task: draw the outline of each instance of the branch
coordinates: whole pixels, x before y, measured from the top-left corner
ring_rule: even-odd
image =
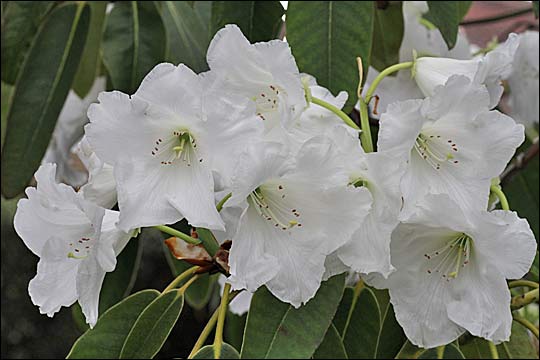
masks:
[[[502,185],[507,183],[515,174],[526,167],[528,163],[536,157],[539,153],[539,143],[537,138],[530,148],[528,148],[525,152],[518,154],[514,160],[505,170],[500,176]]]
[[[532,7],[524,9],[523,9],[512,12],[494,16],[492,17],[487,18],[475,19],[463,21],[459,24],[465,26],[470,25],[474,25],[481,24],[498,21],[527,14],[533,11]]]

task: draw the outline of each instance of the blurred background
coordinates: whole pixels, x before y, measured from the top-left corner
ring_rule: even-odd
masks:
[[[2,198],[1,207],[1,358],[65,358],[74,341],[85,331],[80,322],[77,309],[64,308],[52,318],[39,314],[39,310],[31,302],[27,292],[28,281],[35,275],[38,258],[32,254],[14,232],[12,222],[18,198],[7,200]],[[474,1],[462,24],[461,32],[466,35],[470,42],[482,49],[495,37],[504,41],[510,32],[522,32],[526,30],[538,30],[538,21],[531,12],[530,2],[502,1]],[[131,277],[127,277],[113,285],[126,290],[132,285],[131,293],[146,288],[163,289],[173,278],[173,273],[183,265],[174,263],[163,248],[163,238],[161,234],[151,231],[145,231],[134,244],[130,250],[139,264],[138,270]],[[180,319],[164,347],[157,357],[161,358],[186,357],[197,338],[208,317],[217,305],[217,293],[219,288],[214,278],[207,280],[203,289],[199,289],[200,294],[193,294],[192,306],[185,306]],[[530,163],[537,168],[528,179],[508,180],[536,188],[536,199],[524,194],[526,200],[519,211],[522,216],[535,217],[538,225],[538,151]],[[226,319],[228,343],[237,344],[241,339],[242,322],[246,319],[236,316],[231,316]],[[5,125],[5,112],[9,90],[2,81],[2,129]],[[185,224],[176,224],[178,228],[186,230]],[[283,36],[286,32],[283,28],[279,33]],[[538,228],[536,224],[535,232],[538,238]],[[72,159],[76,166],[77,158]],[[287,2],[282,2],[285,8]],[[5,5],[3,0],[2,9]]]

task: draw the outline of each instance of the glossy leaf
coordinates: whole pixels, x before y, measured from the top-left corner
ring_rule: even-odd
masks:
[[[331,324],[322,342],[314,354],[312,359],[348,359],[348,357],[340,334],[337,330],[333,324]]]
[[[206,52],[212,35],[210,29],[212,5],[212,1],[197,1],[192,5],[185,1],[165,1],[162,5],[162,17],[166,29],[169,47],[168,52],[167,59],[175,64],[184,63],[196,72],[206,71],[208,67],[206,63]]]
[[[284,12],[284,9],[279,1],[214,1],[212,4],[212,24],[211,33],[212,35],[227,24],[233,23],[238,25],[246,37],[252,42],[266,41],[277,38],[282,22],[281,18]]]
[[[240,359],[240,355],[236,349],[227,343],[223,343],[221,351],[220,359]],[[192,359],[215,359],[214,346],[212,345],[208,345],[201,348],[195,355]]]
[[[399,62],[399,51],[403,37],[404,27],[402,8],[402,2],[388,2],[387,6],[379,10],[375,4],[374,17],[375,15],[371,60],[370,62],[371,66],[380,71],[390,66]]]
[[[244,330],[247,318],[247,314],[244,314],[241,316],[234,314],[229,311],[226,317],[224,332],[224,339],[232,346],[236,349],[241,349],[242,346]]]
[[[424,17],[435,25],[440,31],[449,49],[452,49],[456,44],[459,24],[468,11],[472,1],[428,1],[429,11]]]
[[[3,81],[9,84],[15,84],[18,75],[30,48],[38,33],[38,29],[54,5],[54,1],[3,1],[2,5],[4,9],[2,16],[1,47],[1,77]]]
[[[115,89],[130,94],[134,93],[144,77],[155,65],[164,60],[166,47],[166,38],[164,26],[154,1],[144,2],[130,1],[132,2],[117,2],[107,18],[102,42],[103,60]]]
[[[67,358],[78,359],[119,358],[122,347],[128,334],[138,318],[140,313],[154,300],[161,294],[155,290],[144,290],[130,296],[119,303],[112,307],[101,316],[93,329],[89,330],[80,337],[74,344]]]
[[[91,17],[90,24],[85,46],[73,84],[73,89],[80,98],[84,98],[88,93],[91,88],[98,73],[99,67],[101,61],[100,52],[100,48],[107,4],[107,2],[97,1],[90,1],[89,4],[91,11]]]
[[[374,25],[373,6],[372,2],[362,1],[312,1],[306,2],[296,1],[290,2],[287,12],[287,39],[290,44],[300,70],[316,77],[319,84],[328,88],[334,95],[343,90],[348,91],[349,97],[345,108],[346,112],[352,109],[352,105],[356,102],[356,94],[359,78],[356,57],[362,57],[364,69],[368,69],[372,45],[372,37]]]
[[[465,359],[465,357],[458,347],[453,344],[449,344],[444,347],[444,351],[441,358],[438,356],[436,348],[426,350],[421,353],[418,357],[418,359]]]
[[[177,321],[183,308],[184,298],[182,294],[179,290],[173,289],[161,295],[149,304],[140,314],[130,331],[119,354],[121,359],[151,359],[156,355],[163,345]]]
[[[342,297],[344,285],[344,274],[332,278],[322,284],[317,293],[308,303],[297,309],[275,298],[266,287],[261,287],[253,296],[245,330],[243,347],[241,353],[241,358],[308,358],[312,356],[322,341],[330,325]]]
[[[78,4],[71,3],[57,7],[47,19],[36,38],[21,69],[14,89],[13,100],[7,116],[7,123],[6,139],[3,148],[1,165],[2,193],[7,197],[13,197],[22,192],[38,167],[45,152],[58,117],[72,83],[86,39],[89,24],[90,10],[84,3]]]

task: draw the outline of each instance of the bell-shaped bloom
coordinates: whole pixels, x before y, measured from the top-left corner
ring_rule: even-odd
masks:
[[[500,80],[507,78],[512,71],[512,67],[515,53],[519,45],[519,37],[512,33],[509,36],[506,42],[500,45],[494,50],[490,51],[487,55],[468,60],[460,60],[448,58],[426,57],[421,57],[416,59],[413,72],[415,81],[425,96],[432,96],[437,86],[444,85],[451,76],[456,75],[462,75],[467,77],[476,84],[481,84],[485,85],[489,92],[490,98],[489,108],[493,108],[497,105],[504,90]]]
[[[174,223],[184,218],[193,226],[214,229],[224,229],[223,222],[215,208],[213,170],[223,162],[236,156],[243,148],[242,139],[248,139],[262,131],[262,126],[255,117],[253,103],[245,99],[206,96],[203,90],[203,79],[184,65],[175,66],[167,63],[158,65],[147,75],[134,95],[130,96],[116,91],[99,94],[99,103],[91,106],[89,110],[90,123],[86,128],[87,138],[99,159],[113,166],[117,188],[120,213],[119,227],[124,230],[151,225]]]
[[[97,101],[98,93],[105,90],[106,79],[103,77],[98,77],[85,97],[81,98],[72,90],[70,90],[60,113],[47,150],[42,160],[42,164],[51,163],[56,163],[57,167],[56,176],[58,181],[77,187],[85,183],[87,179],[87,175],[83,168],[77,160],[72,151],[83,135],[84,124],[88,123],[87,110],[91,104]]]
[[[386,278],[394,269],[390,260],[390,242],[391,234],[399,222],[399,215],[402,205],[400,183],[406,167],[403,153],[379,152],[364,153],[357,135],[355,136],[342,127],[336,127],[331,130],[332,138],[340,150],[340,157],[348,175],[348,185],[365,188],[370,192],[372,200],[371,209],[361,224],[357,219],[357,223],[361,225],[348,242],[337,250],[336,254],[341,261],[355,272],[364,273],[379,272]]]
[[[381,116],[378,144],[379,151],[399,151],[408,157],[408,166],[401,183],[404,205],[402,214],[404,218],[414,209],[415,203],[428,193],[447,194],[461,205],[470,209],[487,209],[491,179],[499,175],[524,139],[524,128],[509,117],[497,111],[489,111],[489,94],[485,87],[473,83],[465,76],[454,76],[449,79],[445,86],[438,87],[433,96],[422,100],[411,100],[391,104],[387,112]]]
[[[215,87],[221,88],[225,92],[231,92],[242,96],[251,101],[255,104],[257,117],[264,122],[266,130],[270,131],[277,125],[281,124],[286,126],[306,106],[305,95],[296,63],[289,46],[286,42],[279,40],[251,44],[236,25],[228,25],[216,33],[208,48],[207,61],[211,70],[220,80],[214,83]]]
[[[76,151],[78,156],[85,166],[89,174],[87,183],[82,186],[80,190],[86,199],[102,207],[109,209],[113,207],[117,202],[116,182],[114,178],[113,169],[111,165],[107,164],[100,160],[92,149],[86,137],[83,138],[78,145]]]
[[[98,315],[99,296],[105,273],[113,271],[116,265],[116,258],[133,234],[133,231],[126,233],[119,230],[114,225],[118,219],[118,213],[104,209],[84,199],[81,193],[77,193],[69,186],[55,182],[56,165],[46,164],[40,167],[36,173],[37,188],[29,187],[26,191],[27,199],[20,199],[14,221],[15,229],[28,248],[40,258],[37,268],[37,275],[29,282],[29,293],[33,303],[40,307],[40,312],[51,317],[63,306],[69,306],[78,300],[88,324],[92,326],[96,323]]]
[[[368,212],[371,204],[371,197],[367,189],[347,186],[347,177],[340,167],[341,162],[332,142],[320,137],[309,140],[292,159],[283,144],[272,142],[264,142],[248,148],[239,159],[232,185],[232,196],[225,204],[225,210],[231,207],[241,207],[242,211],[232,242],[229,259],[231,275],[228,280],[235,289],[246,289],[251,293],[263,284],[279,299],[298,307],[313,297],[320,285],[325,269],[324,263],[327,256],[348,241]]]
[[[397,319],[409,340],[417,346],[430,348],[450,343],[467,331],[473,335],[498,343],[509,340],[512,320],[510,305],[511,298],[506,279],[518,279],[527,273],[533,261],[536,248],[536,241],[527,221],[519,218],[515,212],[497,210],[490,212],[483,210],[466,212],[446,195],[427,195],[424,202],[418,203],[414,215],[405,223],[400,224],[392,234],[391,255],[396,270],[385,280],[379,276],[370,279],[372,284],[380,288],[388,288]]]
[[[539,123],[539,117],[539,35],[538,31],[527,31],[519,35],[520,43],[515,55],[513,70],[507,80],[509,88],[509,101],[511,108],[511,116],[518,122],[523,124],[528,127]]]

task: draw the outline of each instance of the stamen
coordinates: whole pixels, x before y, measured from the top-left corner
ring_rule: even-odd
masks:
[[[436,267],[430,267],[426,270],[428,274],[438,273],[441,274],[441,278],[448,282],[458,277],[460,269],[468,264],[470,260],[470,255],[472,247],[472,239],[464,233],[462,233],[450,240],[441,248],[431,253],[423,255],[427,261],[436,261]]]
[[[284,194],[277,194],[272,195],[272,191],[275,192],[275,187],[269,187],[265,191],[266,197],[263,193],[263,189],[260,187],[249,194],[249,198],[258,214],[268,221],[272,222],[274,227],[280,228],[283,230],[288,230],[296,226],[301,227],[302,225],[298,220],[300,214],[297,209],[289,209],[283,202]],[[278,185],[278,191],[280,192],[284,190],[284,185]],[[291,213],[298,219],[290,219]]]
[[[449,139],[445,141],[437,140],[442,137],[439,135],[430,135],[428,136],[420,133],[415,141],[414,148],[418,155],[428,163],[432,167],[437,170],[441,169],[442,164],[452,164],[456,165],[460,162],[454,159],[455,157],[452,151],[456,152],[459,150],[453,140]]]

